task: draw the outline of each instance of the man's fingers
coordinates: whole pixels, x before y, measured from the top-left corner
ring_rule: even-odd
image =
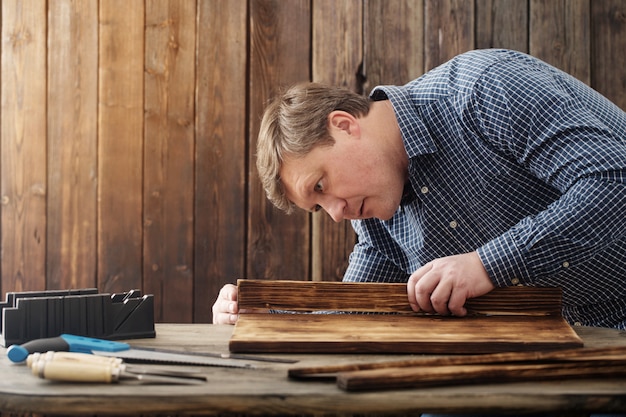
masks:
[[[227,284],[220,289],[217,299],[214,304],[212,309],[213,315],[213,324],[236,324],[238,317],[237,288],[234,284]]]
[[[225,313],[219,313],[221,314],[214,315],[213,325],[214,324],[236,324],[238,317],[238,315],[234,315]]]
[[[237,299],[237,288],[235,285],[231,284],[227,284],[221,288],[218,298],[219,298],[232,301],[236,301]]]
[[[467,315],[467,310],[464,306],[467,300],[466,292],[458,290],[453,289],[451,294],[447,303],[447,308],[452,315],[459,317],[463,317]]]
[[[425,290],[426,282],[424,278],[431,269],[432,265],[428,263],[417,270],[412,274],[407,282],[407,293],[410,306],[415,311],[433,312],[430,302],[430,296],[431,290]]]
[[[458,273],[466,270],[463,265],[463,261],[470,260],[471,254],[438,259],[428,263],[414,272],[410,277],[407,283],[407,291],[409,303],[414,311],[422,311],[428,313],[437,313],[443,315],[465,316],[467,312],[464,306],[466,301],[470,296],[469,290],[472,286],[468,285],[466,273]],[[482,272],[482,264],[479,265]]]
[[[451,285],[449,283],[439,282],[439,283],[434,290],[430,295],[429,301],[434,311],[441,315],[449,315],[450,313],[448,304],[449,302],[452,289]]]

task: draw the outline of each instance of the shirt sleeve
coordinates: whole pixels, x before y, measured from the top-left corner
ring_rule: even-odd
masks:
[[[518,284],[541,285],[542,277],[553,276],[563,269],[580,265],[625,236],[626,176],[626,116],[624,112],[595,92],[569,76],[546,65],[514,65],[510,62],[496,65],[488,71],[477,85],[473,99],[481,131],[489,144],[515,160],[548,185],[559,191],[561,197],[536,215],[524,218],[508,231],[478,249],[479,256],[497,287]]]

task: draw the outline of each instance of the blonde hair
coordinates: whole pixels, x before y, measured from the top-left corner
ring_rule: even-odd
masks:
[[[286,157],[296,158],[305,157],[315,146],[331,146],[335,143],[328,131],[328,115],[333,111],[342,110],[358,118],[367,115],[370,102],[368,98],[341,87],[333,87],[317,83],[302,83],[292,87],[272,101],[267,107],[261,122],[257,145],[256,167],[267,197],[276,207],[289,213],[293,211],[294,205],[286,196],[280,177],[280,168]]]

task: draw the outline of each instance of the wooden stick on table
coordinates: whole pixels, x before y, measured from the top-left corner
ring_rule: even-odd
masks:
[[[585,348],[550,351],[509,352],[478,355],[465,355],[426,357],[395,361],[372,362],[312,367],[293,367],[288,370],[289,377],[296,379],[323,378],[336,377],[338,373],[382,369],[420,367],[481,365],[505,363],[564,363],[569,362],[581,364],[585,362],[599,362],[608,360],[626,363],[626,345],[616,347]]]

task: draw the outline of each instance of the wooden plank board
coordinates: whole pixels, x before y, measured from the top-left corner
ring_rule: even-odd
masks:
[[[98,139],[98,226],[97,233],[98,287],[102,290],[111,292],[126,291],[132,288],[142,288],[142,194],[143,174],[142,170],[144,99],[144,7],[143,2],[133,2],[133,7],[126,7],[130,4],[124,0],[99,2],[99,14]]]
[[[615,364],[626,364],[626,346],[608,346],[603,347],[591,347],[545,351],[509,352],[486,354],[431,356],[418,356],[407,359],[396,359],[381,361],[373,361],[344,364],[336,364],[317,366],[294,366],[287,371],[290,378],[303,380],[310,379],[317,379],[332,380],[343,374],[356,373],[363,375],[369,375],[367,371],[398,368],[446,367],[453,366],[484,365],[522,363],[600,363],[611,361]]]
[[[212,322],[211,303],[207,302],[207,295],[217,295],[222,286],[232,282],[233,277],[244,276],[246,223],[246,108],[241,104],[246,102],[247,0],[203,2],[198,3],[196,100],[195,196],[194,239],[194,322]]]
[[[363,6],[360,0],[324,0],[312,2],[312,81],[347,87],[359,93],[362,89],[359,67],[363,60]],[[356,241],[356,236],[350,222],[334,222],[330,216],[322,210],[311,215],[311,281],[341,281],[347,267],[350,254]],[[327,29],[333,26],[334,30]],[[337,51],[329,54],[328,51]]]
[[[364,17],[363,40],[364,46],[362,75],[364,84],[364,93],[368,94],[376,85],[387,85],[391,84],[402,85],[416,78],[424,73],[425,51],[425,11],[424,0],[398,0],[394,1],[380,0],[368,0],[364,5]]]
[[[238,280],[238,304],[241,309],[268,309],[298,311],[331,310],[337,311],[360,312],[413,313],[409,305],[405,284],[383,283],[312,282],[280,280],[269,281],[253,280]],[[557,288],[520,287],[497,288],[487,294],[467,301],[465,306],[470,314],[497,315],[561,315],[561,290]]]
[[[46,147],[46,22],[47,11],[46,2],[37,1],[3,0],[0,5],[1,28],[0,33],[2,40],[1,48],[0,85],[1,115],[0,138],[1,246],[0,286],[3,292],[41,289],[45,287],[47,235],[46,176],[47,168]]]
[[[312,352],[339,353],[375,352],[400,353],[491,353],[507,351],[545,350],[581,347],[583,342],[561,316],[561,293],[559,288],[539,288],[521,287],[501,288],[467,302],[466,307],[470,313],[467,317],[450,317],[412,312],[408,304],[405,284],[321,282],[239,280],[238,307],[251,311],[264,308],[284,311],[276,314],[258,313],[241,313],[228,347],[233,352]]]
[[[590,27],[591,23],[589,15],[590,5],[588,0],[578,0],[572,1],[562,0],[546,2],[541,0],[530,0],[529,32],[529,48],[532,55],[549,63],[588,84],[590,83],[590,69],[591,65],[590,56]]]
[[[310,1],[291,1],[251,0],[249,4],[249,29],[250,43],[249,60],[248,131],[249,135],[248,158],[249,163],[248,192],[248,223],[246,269],[247,276],[254,278],[278,279],[288,276],[296,276],[308,279],[310,272],[310,214],[300,210],[288,216],[274,207],[267,199],[256,170],[256,140],[259,130],[261,117],[268,101],[282,89],[292,84],[310,80],[311,36],[311,16]]]
[[[492,353],[510,351],[545,350],[580,347],[583,343],[573,330],[560,316],[472,316],[463,318],[435,316],[410,316],[375,314],[272,314],[252,313],[240,315],[228,347],[233,352],[330,353],[418,353],[443,354]]]
[[[498,381],[498,383],[532,381],[562,380],[579,378],[616,377],[626,376],[626,364],[622,361],[594,361],[574,363],[526,363],[452,366],[416,367],[389,369],[382,369],[364,372],[349,372],[338,375],[337,384],[340,388],[349,391],[382,390],[431,387],[436,386],[468,384],[477,384]]]
[[[194,173],[195,119],[194,95],[195,89],[195,61],[196,3],[181,0],[160,0],[146,3],[145,86],[144,164],[144,183],[143,280],[145,292],[155,295],[155,320],[159,322],[191,322],[193,318],[192,302],[186,302],[193,299],[193,267]]]
[[[591,86],[609,99],[626,112],[626,72],[622,69],[626,67],[626,56],[623,52],[626,48],[626,3],[622,0],[606,0],[604,1],[592,1],[590,5],[591,13],[591,61],[593,65],[591,73]]]
[[[425,0],[424,15],[425,38],[424,51],[425,72],[444,63],[458,54],[474,49],[475,25],[475,6],[473,1],[455,0],[444,1],[430,0]]]
[[[47,232],[49,242],[55,242],[47,248],[47,289],[88,288],[97,286],[96,278],[97,222],[97,128],[98,82],[98,3],[62,0],[49,3],[48,42],[48,187]]]
[[[476,49],[495,48],[506,48],[515,50],[528,53],[528,11],[529,7],[528,0],[476,0],[475,5],[475,35]]]

